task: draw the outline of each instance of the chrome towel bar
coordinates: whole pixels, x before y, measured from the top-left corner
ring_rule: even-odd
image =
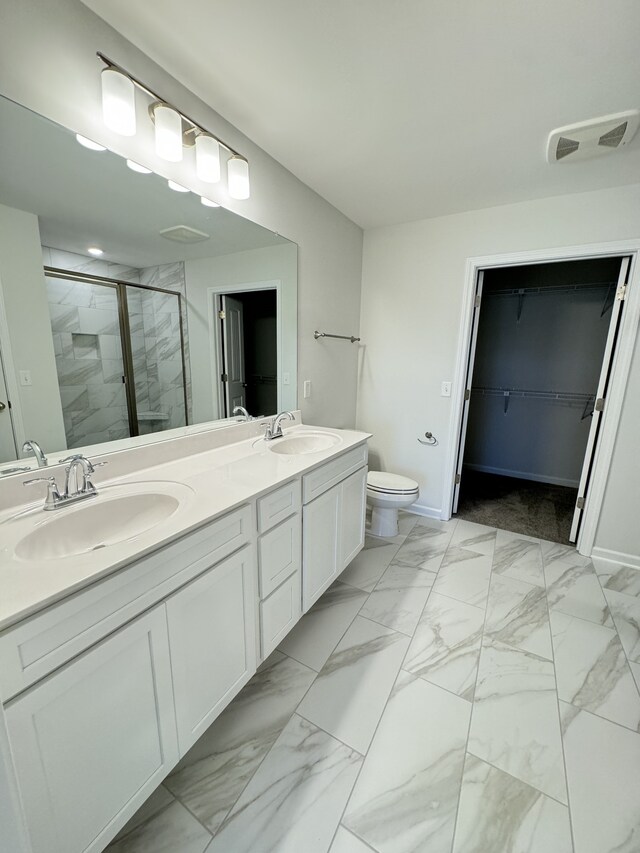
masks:
[[[317,331],[314,331],[314,337],[317,341],[317,339],[326,337],[331,338],[341,339],[348,340],[352,343],[361,341],[360,337],[340,335]]]

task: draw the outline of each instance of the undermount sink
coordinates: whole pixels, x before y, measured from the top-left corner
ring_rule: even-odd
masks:
[[[297,455],[311,453],[328,449],[341,442],[340,437],[329,433],[317,431],[313,432],[309,431],[304,433],[296,434],[273,440],[267,443],[268,449],[275,453],[286,455]]]
[[[180,484],[165,484],[170,487],[165,491],[149,489],[134,492],[132,486],[126,487],[126,492],[114,494],[107,487],[97,495],[71,507],[59,509],[45,515],[52,515],[17,542],[15,552],[17,557],[24,560],[49,560],[85,554],[131,539],[161,524],[176,512],[191,489]]]

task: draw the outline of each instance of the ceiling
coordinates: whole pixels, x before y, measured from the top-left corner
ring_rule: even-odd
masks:
[[[129,0],[82,0],[97,13],[303,181],[364,228],[543,197],[634,183],[640,181],[640,135],[624,150],[581,163],[546,164],[545,145],[548,132],[559,126],[640,106],[640,3],[636,0],[366,0],[326,0],[316,3],[293,0],[156,0],[152,3],[133,3]]]
[[[90,151],[78,144],[72,132],[0,96],[0,203],[38,215],[42,245],[87,255],[88,246],[98,246],[104,250],[103,260],[139,267],[151,266],[181,260],[211,257],[286,243],[285,239],[223,208],[205,208],[193,193],[178,193],[169,189],[166,180],[155,174],[143,175],[130,171],[122,158],[108,151]],[[208,235],[208,239],[188,245],[160,237],[160,231],[178,225],[186,225]]]

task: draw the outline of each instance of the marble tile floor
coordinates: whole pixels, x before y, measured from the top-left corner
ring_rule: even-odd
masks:
[[[640,837],[640,571],[582,557],[570,547],[458,520],[445,523],[402,513],[399,536],[386,541],[367,536],[365,549],[300,622],[107,849],[112,853],[423,853],[639,853]]]

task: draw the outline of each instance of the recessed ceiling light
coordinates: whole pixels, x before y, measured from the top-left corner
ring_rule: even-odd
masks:
[[[105,151],[107,148],[79,134],[76,134],[76,140],[82,145],[87,148],[91,150],[98,151]]]
[[[191,191],[187,188],[171,180],[168,180],[168,184],[169,188],[177,192],[186,193]]]
[[[205,206],[213,208],[221,207],[218,203],[211,200],[205,197],[201,197],[201,203]]]
[[[97,247],[89,247],[87,250],[89,254],[98,257],[104,254],[103,250]]]
[[[130,169],[136,172],[143,174],[151,174],[152,170],[133,161],[127,158],[126,164]]]

